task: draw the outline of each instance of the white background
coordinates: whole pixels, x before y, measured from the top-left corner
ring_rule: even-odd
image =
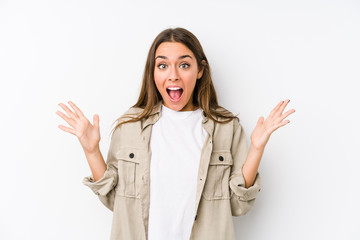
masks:
[[[360,209],[359,140],[360,129],[359,125],[360,7],[359,1],[342,0],[262,1],[93,1],[86,0],[51,1],[0,0],[0,91],[1,113],[0,122],[1,152],[0,239],[85,239],[90,240],[109,239],[111,226],[112,212],[105,208],[91,190],[82,184],[82,179],[91,173],[77,138],[60,130],[58,124],[68,125],[54,112],[62,109],[56,104],[73,100],[91,120],[94,113],[100,114],[101,148],[104,156],[108,151],[112,122],[137,101],[146,55],[151,43],[158,33],[168,27],[185,27],[196,35],[202,44],[210,64],[220,104],[239,116],[249,138],[258,118],[267,115],[280,100],[291,99],[287,109],[295,108],[296,112],[289,117],[291,123],[273,133],[266,148],[259,170],[262,175],[262,189],[251,212],[242,217],[234,218],[237,239],[245,240],[332,239],[360,239],[359,220]]]

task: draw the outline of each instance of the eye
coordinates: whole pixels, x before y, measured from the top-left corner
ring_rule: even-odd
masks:
[[[184,68],[185,69],[190,67],[190,65],[186,63],[182,63],[180,66],[180,68]]]
[[[160,63],[162,64],[158,64],[158,68],[161,69],[165,69],[167,67],[166,64]]]

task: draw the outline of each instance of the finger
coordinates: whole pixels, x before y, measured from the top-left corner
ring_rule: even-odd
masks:
[[[55,113],[65,120],[68,124],[74,128],[75,128],[76,122],[72,119],[70,118],[60,111],[58,111]]]
[[[77,115],[81,117],[84,117],[84,115],[82,111],[71,101],[68,102],[70,105],[74,110]]]
[[[279,128],[286,125],[286,124],[290,123],[290,120],[285,120],[287,121],[284,121],[274,126],[273,127],[271,130],[271,132],[273,132]]]
[[[281,115],[287,105],[290,101],[290,99],[286,99],[283,103],[279,108],[275,115]]]
[[[262,116],[260,117],[259,118],[257,122],[257,125],[262,125],[264,121],[264,117]]]
[[[97,129],[99,129],[99,117],[96,113],[93,117],[94,128],[95,127]]]
[[[270,118],[274,116],[276,112],[280,107],[284,101],[280,101],[270,113],[269,116]]]
[[[68,132],[76,136],[77,136],[76,133],[77,132],[73,129],[62,125],[58,125],[58,127],[62,130],[66,132]]]
[[[291,114],[295,112],[295,109],[292,109],[286,112],[281,116],[279,120],[282,121]]]
[[[75,115],[75,113],[70,110],[65,104],[61,103],[58,104],[58,105],[63,108],[68,115],[75,120],[78,119],[77,115]]]

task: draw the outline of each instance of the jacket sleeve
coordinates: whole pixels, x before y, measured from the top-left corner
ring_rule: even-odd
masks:
[[[245,187],[245,181],[242,172],[242,168],[244,164],[247,157],[248,151],[248,144],[244,130],[240,123],[238,118],[234,120],[234,131],[233,140],[231,148],[231,151],[233,159],[233,164],[230,175],[229,185],[230,185],[231,198],[230,200],[231,204],[232,216],[238,216],[243,215],[250,211],[254,204],[256,196],[260,190],[260,176],[258,171],[257,173],[253,185],[248,188]]]
[[[113,211],[116,192],[115,193],[115,188],[118,182],[118,173],[117,160],[114,153],[114,148],[116,145],[116,141],[118,141],[117,134],[117,130],[115,130],[112,136],[109,151],[107,157],[106,164],[107,168],[105,172],[103,177],[95,182],[92,174],[88,176],[83,179],[83,184],[89,187],[99,198],[102,203],[109,209]]]

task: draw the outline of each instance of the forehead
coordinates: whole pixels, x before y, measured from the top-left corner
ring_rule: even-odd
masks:
[[[160,44],[155,53],[155,57],[160,56],[160,55],[163,56],[170,58],[171,57],[177,57],[185,55],[189,55],[193,57],[194,59],[194,55],[193,53],[187,46],[182,43],[176,42],[164,42]]]

